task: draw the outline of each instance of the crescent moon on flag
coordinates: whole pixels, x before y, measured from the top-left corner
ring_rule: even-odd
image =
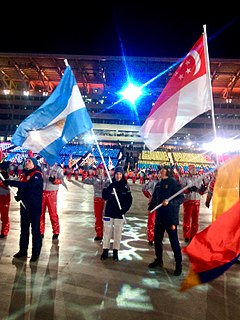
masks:
[[[201,62],[201,61],[200,57],[197,51],[195,50],[191,52],[190,55],[194,58],[195,62],[195,70],[194,75],[200,70]]]

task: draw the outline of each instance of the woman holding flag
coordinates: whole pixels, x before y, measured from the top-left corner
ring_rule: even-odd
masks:
[[[113,260],[118,262],[118,251],[120,248],[121,239],[124,220],[124,216],[129,210],[132,204],[132,195],[128,184],[124,176],[124,171],[122,167],[116,166],[114,173],[114,177],[111,184],[103,189],[102,197],[106,200],[106,204],[104,216],[103,220],[104,222],[103,245],[103,251],[101,256],[101,260],[104,260],[108,258],[108,254],[110,247],[110,241],[113,233]],[[117,198],[114,193],[115,189],[117,196]],[[118,197],[119,203],[118,203],[117,199]]]

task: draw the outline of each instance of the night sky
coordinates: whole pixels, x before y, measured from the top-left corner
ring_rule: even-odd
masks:
[[[1,11],[6,20],[1,22],[1,31],[0,52],[17,53],[34,53],[78,55],[130,56],[141,57],[165,57],[180,58],[186,55],[201,35],[203,31],[203,25],[206,25],[209,54],[209,58],[240,59],[240,16],[234,15],[234,8],[219,7],[212,12],[205,5],[194,2],[191,4],[183,3],[177,7],[172,4],[162,6],[161,2],[151,1],[132,1],[118,1],[110,5],[105,1],[98,2],[90,1],[83,4],[77,1],[72,4],[70,0],[62,6],[59,1],[55,4],[51,2],[32,2],[28,4],[21,2],[15,5],[5,4]]]

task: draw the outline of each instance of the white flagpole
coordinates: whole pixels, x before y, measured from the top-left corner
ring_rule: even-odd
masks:
[[[208,50],[207,38],[206,25],[203,25],[204,35],[204,43],[205,51],[204,49],[205,55],[206,64],[207,74],[207,78],[209,82],[209,87],[211,88],[210,93],[211,105],[211,109],[212,121],[214,136],[216,140],[217,136],[215,120],[214,106],[213,99],[211,82],[210,67],[209,57]],[[218,158],[216,155],[216,158],[217,166],[219,166]]]
[[[112,181],[109,171],[107,167],[103,156],[97,140],[93,129],[92,127],[91,132],[93,136],[98,149],[100,155],[106,171],[108,176],[108,178],[111,184],[112,182]],[[114,187],[113,190],[115,196],[120,210],[122,209],[119,199],[117,195],[116,190]],[[126,223],[126,219],[125,215],[122,215],[123,218],[125,223]]]

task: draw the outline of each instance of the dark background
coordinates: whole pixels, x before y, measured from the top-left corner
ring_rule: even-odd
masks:
[[[117,1],[113,3],[105,1],[98,2],[90,1],[84,2],[80,1],[52,2],[48,1],[11,3],[3,4],[1,10],[2,19],[1,28],[0,52],[17,53],[36,53],[55,54],[92,55],[150,57],[167,57],[180,58],[186,55],[198,39],[203,31],[203,25],[206,25],[209,54],[210,58],[240,59],[239,43],[240,39],[240,16],[233,14],[239,10],[229,5],[212,4],[213,10],[209,11],[210,3],[189,2],[183,2],[177,6],[170,2],[163,4],[156,1]]]

